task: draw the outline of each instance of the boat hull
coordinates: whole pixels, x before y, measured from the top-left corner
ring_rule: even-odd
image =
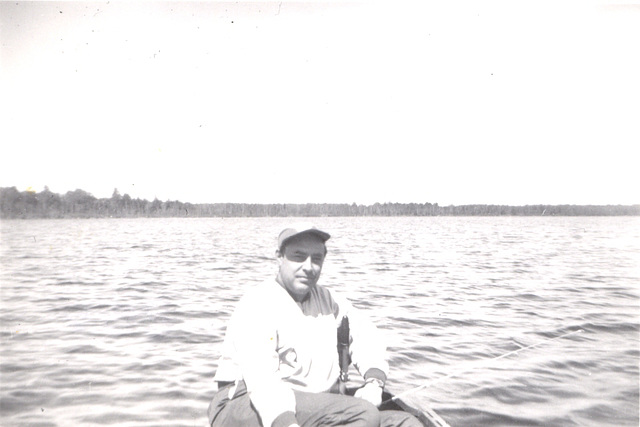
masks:
[[[412,414],[422,423],[424,427],[449,427],[447,423],[434,411],[429,408],[421,408],[410,404],[400,398],[396,398],[389,392],[385,391],[383,394],[383,404],[378,408],[382,411],[387,410],[400,410]]]

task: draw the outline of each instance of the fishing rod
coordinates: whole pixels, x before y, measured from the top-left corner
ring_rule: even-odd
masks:
[[[482,366],[481,364],[470,368],[454,372],[423,384],[396,395],[381,403],[384,404],[393,401],[418,391],[436,384],[440,382],[469,372]],[[561,339],[577,333],[581,333],[585,330],[580,329],[555,337],[546,339],[530,345],[523,347],[516,343],[520,348],[490,359],[484,359],[485,362],[490,362],[502,359],[526,350],[548,343],[552,341]]]

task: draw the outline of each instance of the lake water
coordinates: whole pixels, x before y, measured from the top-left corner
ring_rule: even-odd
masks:
[[[410,395],[412,400],[434,408],[452,427],[474,425],[499,426],[639,426],[640,300],[640,217],[463,217],[377,218],[318,218],[313,221],[333,234],[321,283],[342,292],[373,318],[388,338],[391,372],[389,388],[398,393],[426,383],[431,385]],[[204,426],[225,325],[235,303],[247,287],[276,274],[275,239],[282,226],[297,219],[276,218],[230,219],[175,219],[6,220],[1,222],[1,328],[0,425],[5,426],[117,425],[122,426]],[[494,362],[487,359],[578,329],[584,331]]]

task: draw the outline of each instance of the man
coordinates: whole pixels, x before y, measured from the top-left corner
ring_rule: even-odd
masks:
[[[228,325],[222,355],[214,380],[218,382],[219,389],[209,407],[208,415],[211,426],[282,427],[350,426],[357,427],[400,426],[422,426],[414,417],[399,411],[378,411],[388,370],[385,354],[386,349],[375,326],[361,313],[354,309],[349,302],[334,295],[327,289],[317,284],[327,252],[325,243],[331,236],[311,225],[304,224],[287,228],[280,233],[276,253],[279,269],[275,280],[267,280],[250,291],[240,300]],[[352,362],[365,379],[365,383],[353,396],[338,394],[340,369],[337,348],[337,328],[344,316],[348,316],[350,327],[350,354]]]

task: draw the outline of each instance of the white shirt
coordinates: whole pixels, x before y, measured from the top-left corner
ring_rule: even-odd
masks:
[[[337,329],[343,316],[347,315],[350,323],[351,337],[350,353],[354,365],[362,375],[372,368],[376,368],[388,375],[388,364],[385,359],[386,348],[375,326],[346,300],[335,295],[327,289],[319,285],[312,288],[308,298],[298,304],[279,283],[274,280],[268,280],[251,289],[238,303],[227,329],[222,355],[214,381],[237,381],[244,379],[252,402],[265,426],[269,426],[276,417],[286,411],[295,412],[295,397],[292,390],[315,392],[328,391],[336,382],[340,372],[337,348]]]

